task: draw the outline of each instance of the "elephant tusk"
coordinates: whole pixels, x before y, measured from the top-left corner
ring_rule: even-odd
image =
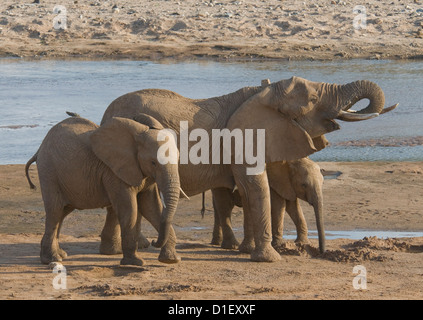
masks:
[[[383,113],[389,112],[395,109],[399,104],[399,103],[396,104],[391,106],[383,109],[380,113],[381,114],[385,114]]]
[[[180,190],[180,196],[181,196],[189,200],[190,200],[190,199],[182,189],[183,188],[179,188]]]
[[[344,121],[350,121],[348,122],[354,121],[358,121],[367,120],[379,116],[379,113],[373,113],[363,114],[357,113],[354,111],[353,110],[349,111],[342,111],[342,109],[340,113],[337,118],[338,119]]]
[[[160,197],[163,207],[166,208],[165,202],[164,201],[164,197],[161,191],[160,192]]]
[[[383,114],[391,111],[395,109],[399,104],[399,103],[396,104],[389,107],[387,107],[382,110],[381,110],[380,114]],[[349,110],[345,110],[345,112],[355,113],[359,112],[358,111],[350,109]]]

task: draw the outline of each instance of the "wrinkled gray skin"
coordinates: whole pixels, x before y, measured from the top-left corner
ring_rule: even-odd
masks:
[[[137,121],[124,118],[111,118],[101,127],[85,119],[78,117],[71,117],[57,124],[48,132],[36,154],[28,162],[25,169],[30,186],[34,188],[28,174],[29,166],[36,160],[44,205],[46,213],[45,232],[41,242],[41,262],[47,264],[54,261],[60,261],[68,255],[60,247],[58,242],[61,225],[65,217],[75,209],[90,209],[107,207],[109,211],[113,211],[118,223],[115,227],[116,237],[112,242],[124,251],[121,265],[143,265],[143,261],[136,253],[139,240],[139,225],[142,214],[160,233],[156,244],[162,248],[159,260],[166,263],[174,263],[180,260],[174,248],[176,239],[171,223],[177,206],[180,193],[179,175],[177,164],[161,165],[157,160],[157,151],[161,143],[156,140],[159,130],[140,123],[145,117],[139,117]],[[161,205],[158,189],[162,192],[166,208]]]
[[[264,87],[247,87],[223,96],[206,99],[190,99],[167,90],[151,89],[129,93],[118,98],[111,103],[103,115],[102,123],[114,116],[131,118],[140,113],[145,113],[154,117],[166,127],[175,130],[179,138],[180,121],[188,121],[188,131],[198,128],[205,129],[212,138],[212,129],[240,129],[244,134],[247,129],[265,129],[265,160],[267,164],[274,162],[287,161],[303,158],[321,149],[324,145],[318,142],[324,134],[341,128],[334,120],[356,121],[365,120],[376,116],[383,110],[385,99],[382,89],[370,81],[358,81],[342,85],[313,82],[296,77],[290,79],[279,81]],[[255,244],[255,248],[251,253],[251,260],[268,262],[280,260],[280,256],[271,245],[272,238],[271,225],[271,195],[266,171],[255,175],[247,175],[248,163],[222,165],[212,164],[211,159],[208,164],[179,164],[179,170],[182,188],[189,196],[201,193],[209,189],[226,188],[232,190],[237,184],[243,204],[244,214],[248,214],[251,218]],[[362,110],[350,113],[350,108],[358,101],[365,98],[369,99],[369,105]],[[107,224],[117,220],[111,218],[106,221],[105,229],[113,231],[113,225]],[[188,148],[195,145],[198,141],[191,141]],[[113,233],[109,231],[109,238],[113,239]]]
[[[323,208],[323,177],[319,166],[308,158],[296,160],[282,163],[275,163],[268,165],[266,169],[268,176],[271,195],[272,241],[272,246],[276,247],[283,243],[283,222],[285,210],[289,215],[296,226],[297,236],[296,242],[301,243],[308,243],[308,231],[306,222],[298,199],[306,201],[314,208],[319,239],[319,249],[322,254],[325,250],[325,242]],[[233,233],[230,214],[234,206],[242,207],[242,203],[237,190],[232,193],[230,190],[222,190],[217,189],[212,190],[213,196],[213,205],[215,209],[215,222],[213,232],[212,244],[220,245],[224,248],[229,249],[233,249],[238,248],[238,243]],[[244,229],[244,240],[240,247],[240,251],[248,253],[254,249],[254,238],[247,220]],[[216,203],[215,197],[222,199],[226,196],[226,201],[220,201]]]

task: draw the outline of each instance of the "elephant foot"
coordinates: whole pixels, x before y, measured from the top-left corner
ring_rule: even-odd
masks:
[[[221,245],[222,243],[222,236],[220,235],[217,236],[213,235],[211,242],[212,245]]]
[[[283,239],[281,238],[277,238],[279,239],[273,239],[271,243],[271,244],[273,248],[277,248],[283,245],[284,243]]]
[[[173,264],[178,263],[181,261],[181,257],[177,254],[175,248],[167,248],[163,247],[160,252],[158,260],[163,263],[169,264]]]
[[[257,246],[251,254],[251,260],[257,262],[273,262],[281,260],[281,257],[279,253],[271,246],[270,242],[265,242],[267,243],[262,244],[259,246]]]
[[[123,257],[120,262],[120,265],[127,265],[142,266],[144,265],[144,261],[136,256],[132,257]]]
[[[228,239],[224,239],[221,244],[221,247],[224,249],[237,249],[239,246],[239,242],[234,238],[230,238]]]
[[[111,255],[122,254],[122,250],[121,241],[116,239],[103,239],[102,237],[100,247],[100,254],[109,255]]]
[[[295,243],[303,245],[310,244],[310,242],[306,234],[305,236],[303,235],[299,235],[301,236],[297,236],[296,240],[294,241]]]
[[[41,248],[40,257],[41,263],[45,264],[49,264],[52,262],[59,262],[63,261],[63,259],[67,258],[67,254],[63,249],[59,248],[57,250],[53,250],[50,248],[45,249]]]
[[[141,249],[145,249],[149,247],[150,245],[150,243],[148,239],[141,233],[140,233],[138,237],[138,248]]]
[[[66,257],[68,256],[66,252],[67,251],[62,250],[64,249],[59,248],[58,251],[59,254],[62,259],[68,258]]]
[[[244,239],[242,243],[239,245],[238,250],[242,253],[251,253],[253,252],[255,248],[255,244],[253,239],[250,240]]]
[[[62,262],[63,260],[63,258],[58,252],[54,253],[46,253],[42,252],[40,255],[40,257],[41,263],[45,264],[49,264],[52,262]]]

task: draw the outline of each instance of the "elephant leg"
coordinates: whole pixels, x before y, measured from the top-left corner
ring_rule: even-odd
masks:
[[[131,191],[133,190],[122,189],[113,195],[111,200],[113,208],[116,211],[121,230],[121,241],[123,257],[120,263],[122,265],[135,265],[142,266],[145,262],[137,256],[138,240],[137,216],[138,212],[137,207],[137,199],[136,194]]]
[[[68,214],[73,210],[73,208],[63,207],[65,206],[56,203],[55,205],[46,205],[46,213],[45,232],[41,241],[41,246],[40,257],[42,264],[48,264],[51,262],[56,262],[61,261],[68,256],[65,251],[61,249],[59,243],[59,239],[60,229],[64,218]]]
[[[212,237],[211,244],[214,245],[221,245],[223,240],[223,234],[221,225],[219,215],[216,211],[215,204],[214,205],[214,200],[213,198],[214,217],[214,221]]]
[[[298,198],[294,201],[291,201],[287,200],[287,212],[293,221],[296,227],[297,235],[295,242],[300,243],[305,243],[303,244],[309,243],[308,236],[308,230],[306,221],[301,207]]]
[[[271,246],[272,237],[271,232],[271,221],[270,194],[269,185],[266,172],[265,171],[260,174],[254,175],[247,175],[246,169],[244,166],[232,165],[232,171],[242,199],[244,211],[248,210],[248,214],[252,224],[254,234],[255,248],[251,254],[251,258],[253,261],[264,262],[271,262],[281,260],[280,254]]]
[[[106,221],[102,231],[101,236],[100,253],[102,254],[109,255],[120,254],[122,253],[121,238],[121,230],[118,217],[112,206],[108,206],[107,209]]]
[[[230,189],[224,188],[218,188],[212,190],[213,196],[213,203],[215,215],[215,223],[217,219],[220,223],[220,226],[222,230],[223,239],[221,245],[222,248],[229,249],[234,249],[238,248],[239,244],[235,237],[232,229],[231,216],[232,211],[234,207],[233,197]]]
[[[272,247],[276,247],[280,246],[283,242],[283,226],[284,218],[286,203],[285,199],[284,199],[272,189],[270,189],[271,201],[271,209],[272,231]]]
[[[255,247],[254,232],[252,222],[249,211],[249,208],[243,205],[244,221],[244,237],[242,242],[239,246],[239,251],[243,253],[250,253],[250,254],[254,251]]]
[[[138,209],[141,215],[147,219],[158,232],[160,225],[160,221],[162,209],[162,205],[160,199],[157,189],[155,185],[153,185],[138,195]],[[168,240],[164,246],[161,249],[158,260],[161,262],[171,264],[180,262],[181,260],[180,256],[177,254],[175,246],[176,246],[176,236],[173,227],[171,226]]]
[[[145,249],[149,247],[150,245],[150,243],[148,239],[142,234],[141,229],[141,224],[142,216],[139,212],[137,219],[138,218],[137,224],[138,242],[138,247],[141,249]]]

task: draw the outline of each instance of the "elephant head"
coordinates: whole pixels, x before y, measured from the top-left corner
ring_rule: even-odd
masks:
[[[158,134],[163,128],[157,120],[147,115],[140,115],[136,120],[116,117],[110,119],[95,131],[90,138],[93,150],[97,157],[103,162],[112,170],[114,174],[127,184],[135,188],[141,186],[145,178],[149,177],[153,178],[156,183],[159,190],[163,205],[163,210],[160,223],[158,240],[154,243],[156,247],[161,247],[165,245],[167,241],[172,220],[176,210],[181,192],[178,165],[170,163],[162,164],[158,161],[158,151],[163,142],[157,139]],[[177,150],[175,142],[174,150]]]
[[[263,89],[243,103],[228,121],[227,127],[232,130],[236,128],[244,129],[265,129],[266,162],[271,162],[300,159],[323,148],[327,144],[323,134],[341,129],[334,119],[348,121],[359,121],[373,118],[380,114],[394,109],[397,105],[384,109],[385,98],[382,89],[374,83],[366,80],[358,81],[343,85],[314,82],[297,77],[292,77],[291,79],[279,81],[268,85],[263,85]],[[370,100],[369,105],[362,110],[354,111],[349,109],[358,101],[366,98]]]

